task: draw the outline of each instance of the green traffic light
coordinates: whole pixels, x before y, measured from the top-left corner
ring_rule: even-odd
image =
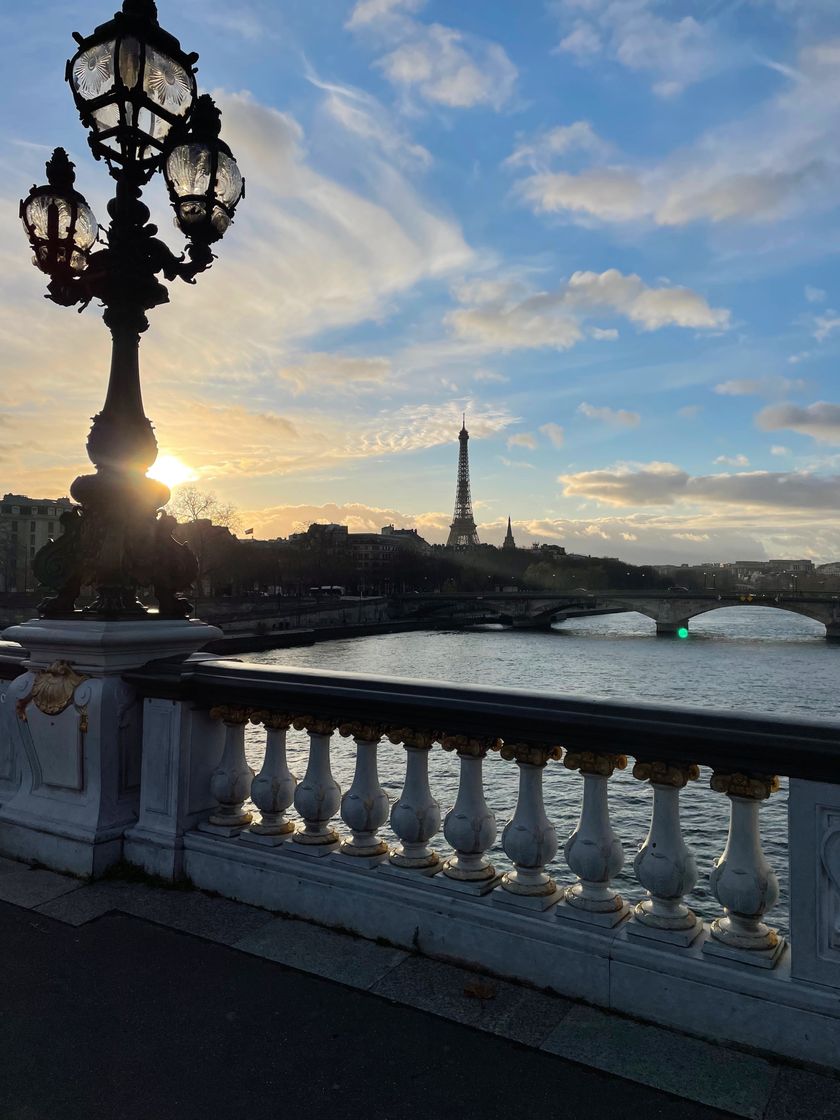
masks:
[[[683,626],[677,629],[677,636],[681,639],[687,639],[689,635],[689,631],[687,627]]]

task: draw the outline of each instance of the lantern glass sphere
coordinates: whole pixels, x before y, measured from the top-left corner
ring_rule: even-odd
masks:
[[[164,143],[171,129],[188,116],[196,96],[195,76],[188,58],[171,55],[136,35],[126,33],[96,41],[87,41],[69,64],[68,75],[77,105],[85,121],[94,128],[93,151],[110,162],[153,170],[160,158]]]
[[[244,181],[235,159],[220,141],[189,139],[171,150],[166,161],[165,174],[175,210],[176,225],[189,237],[210,243],[222,237],[230,226],[236,207],[243,195]]]

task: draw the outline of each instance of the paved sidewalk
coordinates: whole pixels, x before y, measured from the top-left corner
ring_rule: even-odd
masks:
[[[0,859],[0,1082],[0,1116],[5,1120],[169,1120],[190,1120],[212,1114],[258,1120],[284,1112],[380,1120],[517,1116],[534,1108],[597,1119],[625,1115],[702,1120],[735,1115],[763,1120],[835,1120],[840,1114],[840,1082],[604,1013],[566,1000],[199,892],[112,881],[91,884]]]

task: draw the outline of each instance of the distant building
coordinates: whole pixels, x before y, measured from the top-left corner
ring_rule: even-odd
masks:
[[[829,576],[836,576],[840,575],[840,562],[835,561],[818,566],[816,570],[822,575]]]
[[[508,519],[507,532],[502,547],[503,550],[516,550],[516,544],[512,532],[511,518],[510,515]]]
[[[0,592],[22,592],[35,589],[37,584],[32,571],[32,563],[37,552],[50,541],[61,534],[60,518],[62,513],[74,507],[69,498],[49,499],[33,499],[22,495],[6,494],[0,506]]]

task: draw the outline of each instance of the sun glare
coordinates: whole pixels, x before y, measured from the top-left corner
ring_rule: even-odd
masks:
[[[149,477],[161,482],[167,486],[173,488],[184,483],[197,480],[198,474],[176,457],[171,455],[161,455],[147,473]]]

